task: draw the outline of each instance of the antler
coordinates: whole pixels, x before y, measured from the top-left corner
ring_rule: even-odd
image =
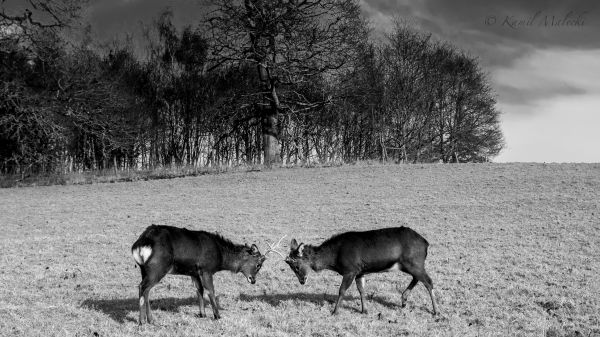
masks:
[[[276,250],[281,242],[286,236],[285,234],[284,236],[282,236],[276,244],[271,244],[267,242],[270,248],[266,251],[264,255],[266,256],[269,252],[274,252],[278,254],[283,258],[285,258],[285,256],[283,254]]]

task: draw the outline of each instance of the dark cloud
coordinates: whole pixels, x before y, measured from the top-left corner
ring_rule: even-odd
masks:
[[[523,1],[515,0],[493,1],[459,0],[448,1],[444,0],[404,1],[400,0],[364,0],[373,19],[377,19],[383,16],[403,18],[417,25],[423,30],[433,33],[441,39],[447,40],[481,57],[484,64],[490,67],[505,66],[515,59],[514,56],[524,55],[537,48],[579,48],[583,49],[600,48],[600,41],[597,37],[598,28],[600,28],[600,2],[586,1]],[[510,57],[503,57],[507,51]]]
[[[600,48],[600,40],[596,37],[600,27],[600,1],[552,1],[532,0],[528,1],[510,0],[499,1],[455,0],[425,0],[421,1],[405,0],[362,0],[363,13],[373,22],[375,28],[381,31],[390,25],[392,17],[401,18],[425,31],[432,33],[440,39],[449,41],[481,58],[482,64],[491,69],[497,66],[505,66],[517,57],[525,55],[537,48],[557,47],[570,48]],[[96,35],[103,40],[111,39],[128,34],[140,34],[140,24],[149,24],[165,8],[170,7],[174,14],[174,22],[179,26],[197,23],[206,11],[203,0],[104,0],[93,2],[87,12],[86,18],[91,22]],[[570,13],[571,22],[581,15],[583,19],[582,26],[548,26],[553,16],[557,19],[562,19]],[[531,25],[518,25],[519,21],[531,22]]]

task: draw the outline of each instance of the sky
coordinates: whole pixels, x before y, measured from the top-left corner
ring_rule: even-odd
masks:
[[[501,113],[501,126],[506,142],[505,148],[494,162],[600,162],[600,133],[596,129],[600,127],[600,37],[600,1],[488,0],[359,0],[364,13],[372,25],[375,35],[380,37],[391,28],[394,20],[399,19],[420,30],[431,33],[436,38],[453,44],[477,57],[488,75],[497,95],[497,106]],[[175,23],[180,27],[197,22],[203,11],[202,0],[91,0],[83,15],[92,24],[92,31],[96,38],[105,41],[140,34],[142,25],[148,25],[167,6],[172,8]]]

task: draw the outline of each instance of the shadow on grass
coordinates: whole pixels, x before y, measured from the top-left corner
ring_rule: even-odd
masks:
[[[82,302],[80,307],[102,312],[118,323],[133,322],[137,322],[137,318],[139,311],[138,298],[131,298],[127,299],[112,299],[108,300],[98,299],[89,299]],[[257,295],[239,294],[239,300],[245,302],[250,302],[259,301],[270,304],[272,306],[277,306],[286,301],[295,300],[307,302],[322,305],[326,303],[333,304],[337,299],[337,295],[331,294],[307,293],[288,293],[286,294],[269,294]],[[182,298],[165,298],[151,299],[151,309],[154,311],[179,312],[181,306],[197,306],[197,301],[196,297]],[[399,309],[400,305],[377,296],[367,296],[367,303],[371,302],[375,302],[390,309]],[[359,297],[346,295],[344,299],[343,307],[359,311],[359,307],[354,308],[348,301],[359,301]],[[224,309],[219,305],[220,311]]]
[[[301,293],[287,293],[285,294],[272,294],[254,295],[240,294],[239,299],[246,302],[260,301],[269,304],[273,306],[277,306],[283,302],[291,300],[296,300],[322,305],[326,302],[333,305],[337,299],[337,294]],[[381,297],[366,295],[366,306],[370,302],[375,302],[390,309],[399,309],[400,307],[399,303],[391,302]],[[344,298],[343,307],[348,306],[348,301],[353,301],[357,300],[360,301],[359,297],[346,295]]]
[[[109,300],[95,299],[89,299],[82,302],[81,307],[103,312],[115,321],[120,323],[131,322],[137,322],[137,318],[139,311],[138,298],[130,298],[128,299],[113,299]],[[172,312],[178,312],[180,307],[187,306],[197,305],[196,296],[183,299],[179,298],[166,298],[150,299],[153,313],[157,310]],[[130,313],[134,312],[133,318],[127,317]]]

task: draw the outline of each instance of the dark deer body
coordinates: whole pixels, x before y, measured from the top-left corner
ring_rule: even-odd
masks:
[[[212,306],[215,319],[220,318],[215,296],[213,281],[213,274],[219,271],[227,270],[235,273],[242,272],[249,282],[254,284],[256,275],[260,269],[265,259],[256,246],[237,245],[219,235],[201,231],[193,231],[174,227],[153,225],[147,227],[132,247],[132,253],[136,262],[141,268],[142,280],[139,286],[140,325],[146,320],[150,323],[152,319],[149,298],[149,291],[167,274],[186,275],[191,277],[197,289],[197,294],[201,318],[206,316],[203,297],[205,290]]]
[[[432,280],[425,271],[424,264],[427,254],[428,242],[421,236],[410,228],[400,227],[359,232],[347,232],[334,236],[317,246],[298,244],[294,238],[291,243],[291,250],[286,260],[298,278],[301,284],[305,284],[309,269],[316,271],[327,269],[337,272],[343,276],[342,283],[339,289],[339,295],[334,309],[332,313],[336,314],[346,291],[355,279],[361,299],[361,308],[363,313],[367,312],[365,307],[364,292],[365,275],[373,273],[398,270],[408,273],[414,277],[402,295],[402,307],[405,306],[408,294],[420,280],[427,289],[430,295],[433,307],[434,316],[437,311],[432,289]]]

